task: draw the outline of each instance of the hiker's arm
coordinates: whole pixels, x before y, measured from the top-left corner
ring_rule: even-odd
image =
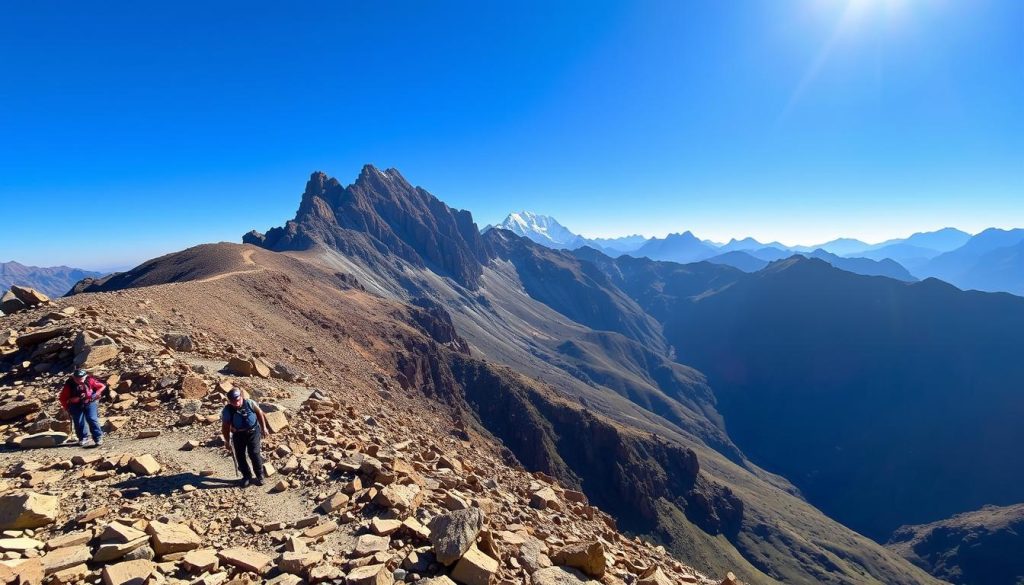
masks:
[[[65,383],[60,392],[58,398],[58,400],[63,410],[67,411],[70,398],[70,389],[69,384]]]
[[[222,434],[224,442],[226,449],[231,450],[230,433],[230,424],[227,422],[222,422]]]
[[[94,397],[98,399],[107,388],[106,384],[95,378],[91,378],[89,382],[91,389],[94,393]]]
[[[271,434],[264,412],[259,408],[257,407],[255,411],[262,431],[265,436]]]

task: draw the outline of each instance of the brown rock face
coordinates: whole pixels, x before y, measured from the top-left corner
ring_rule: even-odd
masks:
[[[197,376],[189,376],[183,378],[181,383],[182,397],[188,399],[201,399],[206,397],[209,392],[209,387],[203,379]]]
[[[0,421],[6,421],[15,419],[40,410],[42,404],[37,400],[14,400],[0,405]]]
[[[10,292],[26,305],[32,307],[49,301],[50,300],[48,296],[32,288],[18,286],[13,284],[10,288]]]

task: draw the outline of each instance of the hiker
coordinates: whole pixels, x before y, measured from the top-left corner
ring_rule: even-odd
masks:
[[[254,401],[243,396],[240,390],[232,389],[227,394],[227,404],[222,411],[222,433],[226,448],[232,453],[238,470],[242,476],[239,485],[246,488],[250,483],[263,486],[263,460],[261,452],[261,437],[270,433],[265,415]],[[252,471],[250,471],[250,460],[252,465]],[[247,453],[249,461],[245,460]],[[255,480],[252,476],[254,471]]]
[[[87,447],[90,431],[95,447],[103,445],[103,435],[98,410],[98,402],[107,385],[89,374],[83,369],[76,369],[69,380],[65,382],[59,394],[58,399],[63,409],[68,412],[72,420],[75,432],[81,447]]]

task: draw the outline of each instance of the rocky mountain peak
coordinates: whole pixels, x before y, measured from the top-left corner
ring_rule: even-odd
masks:
[[[322,172],[314,172],[308,180],[296,218],[280,228],[273,228],[264,235],[257,232],[245,235],[243,241],[277,251],[302,250],[323,246],[372,261],[379,260],[381,252],[390,252],[418,268],[425,268],[452,279],[465,287],[475,288],[488,257],[478,230],[470,212],[452,209],[424,189],[412,185],[395,169],[381,170],[367,163],[362,169],[355,182],[347,187]]]

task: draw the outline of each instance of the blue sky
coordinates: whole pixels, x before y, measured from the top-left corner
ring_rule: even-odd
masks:
[[[238,241],[243,232],[278,225],[293,215],[308,173],[321,169],[350,183],[365,162],[396,168],[453,206],[472,210],[480,225],[499,221],[509,211],[525,209],[551,214],[576,231],[595,236],[692,230],[702,237],[721,240],[746,235],[789,243],[815,243],[843,235],[879,240],[951,224],[973,232],[989,226],[1024,226],[1024,3],[1013,0],[746,0],[738,2],[655,0],[644,2],[411,2],[236,3],[3,3],[0,16],[0,259],[109,269],[206,241]]]

